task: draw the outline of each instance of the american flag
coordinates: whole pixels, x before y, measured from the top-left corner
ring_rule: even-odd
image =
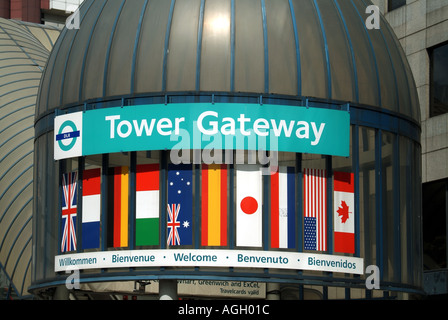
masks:
[[[76,236],[76,228],[77,206],[77,172],[70,172],[62,175],[62,186],[63,190],[62,205],[62,230],[61,252],[67,252],[76,250],[77,245]]]
[[[304,190],[305,194],[304,203],[304,250],[327,251],[327,216],[327,198],[326,191],[327,185],[326,170],[312,169],[304,169]]]

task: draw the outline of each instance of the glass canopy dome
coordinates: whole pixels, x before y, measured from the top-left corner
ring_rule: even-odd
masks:
[[[306,168],[325,171],[329,195],[333,193],[334,171],[353,174],[356,218],[353,257],[364,259],[365,265],[377,265],[381,273],[381,286],[385,297],[391,292],[422,293],[420,112],[417,92],[410,68],[399,42],[385,19],[381,16],[380,29],[366,29],[368,0],[85,0],[79,10],[80,28],[63,30],[50,56],[40,85],[35,117],[35,197],[34,264],[33,291],[38,292],[65,283],[65,275],[55,271],[55,256],[60,254],[61,175],[92,168],[101,170],[101,201],[106,204],[111,172],[120,167],[129,168],[129,195],[134,195],[137,167],[143,163],[160,166],[160,218],[160,245],[154,249],[166,249],[166,221],[167,173],[171,164],[166,150],[134,150],[53,161],[54,115],[118,107],[145,107],[149,113],[154,105],[190,103],[228,103],[322,108],[348,111],[350,116],[349,157],[279,151],[279,165],[292,168],[296,185],[296,235],[293,252],[307,252],[303,239],[303,183]],[[175,268],[122,268],[117,271],[89,270],[80,276],[83,283],[164,279],[212,279],[239,281],[279,282],[297,291],[300,298],[307,298],[301,293],[318,288],[322,298],[341,298],[341,286],[348,298],[367,298],[373,294],[365,288],[365,275],[335,274],[320,271],[213,268]],[[201,178],[204,170],[200,163],[195,165],[192,175],[195,186],[193,200],[195,221],[201,221]],[[224,249],[236,249],[234,226],[236,199],[234,194],[228,198],[228,242]],[[269,207],[263,206],[263,251],[273,251],[268,225],[272,226]],[[116,250],[107,240],[109,224],[102,222],[100,252]],[[226,186],[231,193],[236,188],[234,167],[230,164]],[[130,222],[127,246],[132,250],[137,247],[134,225]],[[191,247],[198,249],[209,248],[200,243],[201,229],[196,227]],[[269,177],[263,177],[263,198],[270,203]],[[333,255],[332,229],[328,227],[328,248],[320,253]],[[328,196],[328,221],[332,222],[334,202]],[[129,196],[129,208],[135,208],[136,200]]]

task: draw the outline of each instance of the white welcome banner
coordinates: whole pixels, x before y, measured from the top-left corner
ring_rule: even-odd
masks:
[[[364,274],[363,259],[355,257],[305,253],[273,251],[226,250],[197,250],[191,249],[170,250],[145,250],[107,251],[60,255],[55,257],[55,272],[74,270],[105,268],[144,267],[228,267],[285,269],[309,270],[358,274]]]

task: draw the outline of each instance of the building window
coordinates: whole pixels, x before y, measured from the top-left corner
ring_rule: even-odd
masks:
[[[431,270],[447,268],[447,228],[448,207],[447,203],[448,199],[448,179],[441,180],[423,184],[423,222],[424,264],[425,270]]]
[[[406,5],[406,0],[389,0],[388,3],[388,11],[391,11],[403,6]]]
[[[448,112],[448,47],[448,43],[429,49],[429,53],[431,66],[430,84],[431,88],[430,99],[430,116],[432,117],[440,115]]]

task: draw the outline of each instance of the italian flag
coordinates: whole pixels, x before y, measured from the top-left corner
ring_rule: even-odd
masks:
[[[159,245],[159,223],[160,219],[159,210],[159,164],[146,164],[142,165],[138,165],[136,175],[136,246]]]

